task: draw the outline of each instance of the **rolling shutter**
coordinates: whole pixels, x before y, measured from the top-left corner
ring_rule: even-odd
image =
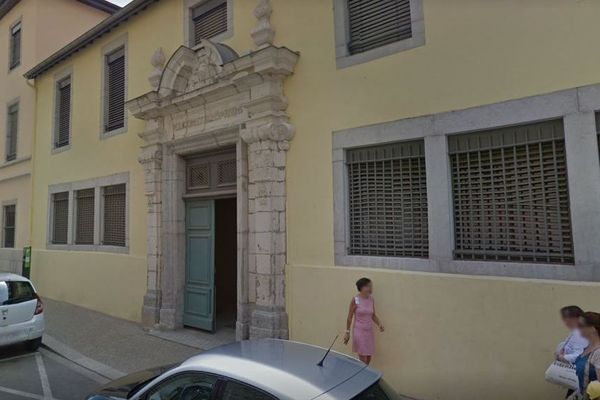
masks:
[[[192,12],[192,21],[193,29],[194,45],[199,44],[204,39],[210,39],[217,35],[227,31],[227,2],[224,0],[214,0],[195,8]]]
[[[7,118],[7,129],[6,152],[6,161],[12,161],[16,159],[17,153],[18,129],[18,121],[19,107],[18,103],[12,105],[8,107]]]
[[[10,57],[9,68],[12,69],[20,65],[21,61],[21,24],[19,23],[11,29],[10,50]]]
[[[52,244],[67,244],[68,223],[69,193],[67,192],[55,193],[52,198],[53,208]]]
[[[109,132],[124,127],[125,109],[125,56],[124,47],[106,56],[106,82],[105,105],[105,132]]]
[[[428,257],[428,218],[424,141],[412,141],[379,146],[349,150],[347,156],[349,223],[348,254],[355,255],[393,257]]]
[[[9,205],[4,207],[3,220],[4,229],[3,238],[3,248],[15,248],[15,237],[16,215],[16,205]]]
[[[95,189],[78,190],[75,197],[76,201],[76,227],[75,244],[94,244],[94,221],[95,199]]]
[[[410,0],[348,0],[348,10],[349,38],[348,49],[351,54],[359,53],[412,37],[412,30]]]
[[[70,129],[71,107],[71,82],[70,78],[66,78],[58,83],[57,104],[56,116],[57,120],[56,127],[55,148],[60,148],[69,145],[70,141]]]
[[[553,263],[574,263],[574,257],[566,166],[563,120],[557,120],[449,137],[449,149],[451,165],[455,227],[455,258],[467,260],[499,260]]]
[[[126,246],[126,184],[120,184],[118,185],[108,186],[103,188],[103,229],[102,244],[113,246]]]

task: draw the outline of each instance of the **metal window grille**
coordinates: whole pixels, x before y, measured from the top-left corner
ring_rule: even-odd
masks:
[[[198,45],[203,39],[209,39],[217,35],[227,31],[227,2],[224,0],[213,0],[192,10],[192,20],[194,41],[194,45]]]
[[[574,255],[571,225],[563,124],[562,120],[544,122],[448,137],[452,176],[455,228],[455,258],[469,260],[499,260],[556,263],[574,263]]]
[[[3,218],[4,231],[3,238],[3,247],[8,248],[15,248],[15,238],[16,216],[16,205],[9,205],[4,207]]]
[[[75,244],[85,245],[94,244],[94,224],[95,202],[95,189],[90,189],[80,190],[75,193],[76,207],[75,238]]]
[[[20,23],[16,25],[11,29],[10,44],[10,53],[9,68],[13,69],[20,65],[21,61],[21,36],[22,34],[21,25]]]
[[[70,129],[71,107],[71,80],[70,77],[65,79],[57,83],[56,120],[55,148],[60,148],[69,145],[70,141]]]
[[[103,188],[103,227],[102,244],[113,246],[126,246],[126,184],[120,184],[118,185],[108,186]]]
[[[109,132],[124,127],[125,119],[125,51],[123,47],[106,56],[105,79],[106,83],[105,92],[105,105],[104,109],[105,115],[105,132]]]
[[[347,160],[349,221],[348,254],[355,255],[395,257],[428,257],[428,217],[424,141],[411,141],[351,150],[347,151]]]
[[[52,244],[67,244],[69,203],[69,193],[67,192],[55,193],[52,198],[53,208]]]
[[[198,164],[192,165],[188,167],[187,179],[188,185],[187,183],[188,190],[203,189],[210,187],[210,163],[204,163],[202,164]]]
[[[360,53],[398,41],[407,39],[412,37],[412,30],[410,0],[348,0],[348,8],[349,38],[348,49],[351,54]]]
[[[236,183],[237,177],[237,166],[236,159],[230,159],[228,160],[222,160],[217,163],[217,185],[222,186],[232,185]]]
[[[7,118],[7,129],[6,152],[6,161],[12,161],[16,159],[17,155],[18,128],[19,107],[18,103],[12,105],[8,107]]]

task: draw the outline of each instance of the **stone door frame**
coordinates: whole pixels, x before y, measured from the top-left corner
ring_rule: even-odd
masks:
[[[139,158],[145,172],[145,191],[148,202],[147,222],[148,236],[148,264],[147,287],[142,314],[144,325],[170,329],[181,328],[183,316],[183,287],[185,279],[185,156],[235,145],[237,165],[238,279],[238,305],[236,335],[238,339],[265,337],[288,338],[288,323],[285,308],[286,220],[285,173],[286,155],[294,130],[286,113],[287,101],[283,93],[283,82],[293,71],[299,55],[289,50],[268,44],[240,58],[229,48],[206,41],[196,50],[181,46],[165,65],[160,65],[161,54],[153,56],[153,63],[157,69],[151,78],[157,89],[126,103],[133,116],[146,121],[146,129],[138,135],[144,140]]]

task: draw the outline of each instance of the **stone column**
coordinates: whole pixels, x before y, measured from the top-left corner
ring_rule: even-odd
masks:
[[[250,300],[256,303],[251,315],[250,330],[250,338],[274,337],[279,338],[288,338],[288,319],[285,307],[285,277],[284,272],[286,261],[286,190],[285,186],[286,172],[286,155],[294,130],[284,111],[288,104],[282,94],[282,76],[274,74],[265,76],[264,82],[251,90],[251,101],[245,106],[251,118],[241,132],[241,137],[248,145],[248,243]]]
[[[145,133],[140,134],[145,140],[149,140],[149,144],[142,146],[138,160],[143,165],[145,181],[144,188],[147,204],[147,287],[142,312],[142,322],[144,326],[153,327],[159,323],[159,313],[161,306],[161,242],[160,238],[162,207],[161,185],[162,179],[162,145],[155,141],[160,134],[160,124],[154,121],[148,121]]]

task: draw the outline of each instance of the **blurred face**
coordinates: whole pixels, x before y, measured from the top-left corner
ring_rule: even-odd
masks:
[[[578,328],[579,324],[579,320],[578,318],[566,317],[562,317],[562,320],[564,324],[569,330],[574,330],[572,329]]]
[[[582,317],[579,322],[579,328],[582,335],[584,337],[589,340],[593,339],[597,334],[597,332],[595,328],[586,324],[584,319]]]
[[[373,287],[372,283],[368,283],[362,287],[360,293],[365,296],[368,296],[372,294],[373,292]]]

